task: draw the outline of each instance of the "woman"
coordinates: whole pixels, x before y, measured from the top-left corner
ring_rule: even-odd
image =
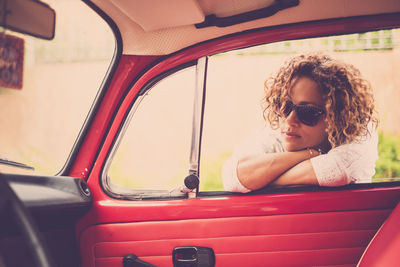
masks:
[[[378,158],[377,151],[378,138],[376,133],[377,121],[374,111],[374,102],[371,88],[368,82],[362,78],[360,72],[353,66],[333,59],[325,54],[314,53],[294,57],[265,82],[264,115],[269,124],[240,145],[233,155],[224,165],[222,174],[225,189],[229,191],[246,192],[258,189],[270,184],[280,185],[309,184],[325,186],[338,186],[351,183],[370,182],[375,172],[375,162]]]

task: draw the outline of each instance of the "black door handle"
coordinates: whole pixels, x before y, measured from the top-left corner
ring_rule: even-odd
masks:
[[[144,261],[140,260],[136,255],[132,254],[128,254],[124,256],[122,263],[123,263],[123,267],[156,267],[156,266]]]
[[[186,247],[178,247],[174,248],[172,256],[173,258],[173,263],[174,267],[215,267],[215,256],[214,252],[211,248],[194,246],[188,246]]]

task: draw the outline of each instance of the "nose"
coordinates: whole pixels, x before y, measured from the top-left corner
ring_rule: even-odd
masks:
[[[300,125],[300,121],[299,121],[296,113],[294,109],[290,112],[290,113],[286,118],[286,120],[285,120],[288,125],[297,127],[298,126]]]

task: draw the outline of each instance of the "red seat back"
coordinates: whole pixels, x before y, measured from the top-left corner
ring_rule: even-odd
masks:
[[[360,260],[357,266],[361,267],[370,266],[388,267],[393,266],[400,266],[400,203],[396,207],[377,233],[368,246]]]

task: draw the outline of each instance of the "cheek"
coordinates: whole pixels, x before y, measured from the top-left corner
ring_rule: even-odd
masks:
[[[315,145],[319,144],[326,140],[328,136],[326,130],[326,124],[324,121],[320,121],[322,122],[313,127],[307,127],[307,129],[304,129],[307,131],[307,135],[310,137],[314,144]]]
[[[318,143],[322,143],[327,137],[328,139],[328,135],[326,131],[326,123],[324,122],[322,122],[317,125],[316,125],[314,130],[313,133],[314,137],[317,142]]]

